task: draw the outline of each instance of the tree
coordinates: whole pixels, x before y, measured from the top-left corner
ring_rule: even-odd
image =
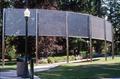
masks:
[[[116,52],[120,52],[120,47],[119,49],[120,45],[120,2],[117,2],[120,0],[109,0],[109,4],[110,8],[109,9],[110,13],[109,13],[108,17],[112,24],[114,29],[114,36],[115,40],[114,40],[116,48],[115,47],[116,51]]]
[[[119,49],[120,45],[120,1],[118,0],[106,0],[108,1],[105,0],[105,5],[104,3],[105,7],[106,5],[107,11],[106,15],[108,16],[108,20],[112,23],[114,32],[112,33],[114,33],[114,37],[115,47],[116,52],[120,52],[120,47]]]

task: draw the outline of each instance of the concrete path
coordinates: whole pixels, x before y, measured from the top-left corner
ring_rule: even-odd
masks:
[[[30,78],[25,78],[17,77],[16,70],[11,70],[7,72],[0,72],[0,79],[28,79]],[[35,76],[34,75],[34,79],[41,79],[39,77]]]

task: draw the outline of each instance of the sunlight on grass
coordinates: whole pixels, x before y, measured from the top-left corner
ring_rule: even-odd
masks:
[[[0,67],[0,71],[3,71],[14,70],[16,69],[16,65],[6,65],[3,67],[2,68],[2,64]]]
[[[120,63],[120,57],[116,57],[113,59],[110,57],[107,58],[107,60],[106,62],[104,57],[98,57],[100,58],[96,58],[91,62],[87,61],[74,63],[66,64],[62,65],[65,66],[73,66],[84,65],[97,64],[109,64],[107,65],[114,63]]]
[[[101,57],[102,58],[97,58],[92,62],[80,62],[65,64],[49,70],[47,71],[34,73],[38,76],[43,79],[92,79],[105,78],[109,78],[111,77],[114,78],[112,77],[116,78],[120,78],[120,73],[119,75],[120,69],[120,57],[115,57],[115,58],[113,61],[111,57],[110,58],[109,56],[107,61],[105,61],[105,58]],[[57,73],[57,77],[56,75]]]

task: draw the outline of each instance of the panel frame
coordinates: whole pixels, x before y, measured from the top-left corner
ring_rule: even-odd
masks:
[[[71,26],[70,28],[71,23],[70,25],[69,22],[68,23],[68,27],[69,35],[68,33],[69,37],[85,38],[89,38],[89,15],[85,14],[72,12],[68,12],[68,21],[70,20],[74,19],[70,16],[71,14],[74,18],[74,15],[76,17],[77,16],[82,17],[86,17],[88,19],[83,19],[88,21],[86,21],[87,23],[87,24],[83,26],[82,27],[79,23],[79,27],[82,28],[86,29],[86,33],[87,31],[86,35],[84,32],[84,36],[82,32],[81,31],[81,35],[78,33],[80,32],[76,33],[80,35],[77,35],[72,34],[72,33],[70,30]],[[79,19],[80,18],[76,18],[78,19],[82,21],[82,18]],[[80,30],[82,29],[77,29]],[[84,27],[85,26],[87,27]],[[74,27],[73,26],[73,28],[74,28]],[[71,33],[70,33],[70,32],[71,32]]]
[[[90,15],[91,29],[92,30],[92,39],[105,40],[105,38],[104,38],[105,36],[104,36],[104,19],[92,15]],[[99,21],[103,22],[101,27],[98,27],[98,26],[100,26],[99,24],[101,24],[101,23],[96,24],[95,21],[98,22]],[[100,30],[98,33],[97,30]],[[103,29],[101,30],[101,28]],[[100,37],[99,35],[101,35]],[[97,26],[94,25],[97,25]],[[98,28],[98,29],[95,29]],[[99,34],[102,33],[102,34]],[[95,28],[95,27],[97,27]],[[95,20],[95,21],[94,20]],[[97,20],[97,21],[96,21]],[[96,32],[97,32],[97,33]],[[100,33],[99,32],[100,32]]]
[[[64,33],[61,32],[62,34],[60,35],[60,34],[56,35],[55,34],[43,34],[41,33],[42,30],[41,30],[41,23],[39,18],[38,24],[39,26],[38,27],[39,27],[39,30],[40,32],[39,32],[39,36],[60,36],[60,37],[63,36],[64,37],[66,36],[66,31],[65,32],[66,24],[65,23],[66,23],[66,12],[65,11],[59,11],[59,12],[57,10],[40,10],[42,14],[42,11],[43,11],[43,14],[45,12],[46,13],[46,11],[47,11],[47,13],[52,12],[56,14],[55,12],[61,13],[62,15],[65,15],[64,17],[64,26],[62,26],[64,28],[64,31],[63,31]],[[46,16],[51,17],[51,16],[49,16],[50,14],[49,15],[45,15],[45,18]],[[47,22],[45,24],[47,24]],[[54,16],[54,15],[51,15]],[[46,29],[46,28],[43,28]],[[40,12],[38,14],[39,14]],[[45,27],[47,27],[45,26]],[[52,27],[52,28],[54,28]],[[58,15],[57,16],[58,16]],[[40,17],[40,16],[39,16]],[[44,21],[43,21],[44,22]],[[49,30],[48,30],[49,31]],[[44,31],[43,32],[44,32]],[[51,32],[52,33],[52,32]],[[63,34],[63,35],[62,35]]]
[[[15,20],[14,18],[12,18],[12,22],[9,17],[7,17],[6,18],[5,21],[6,19],[5,24],[5,35],[8,36],[25,36],[25,23],[24,10],[26,9],[16,9],[9,8],[5,9],[6,11],[6,16],[9,15],[7,16],[14,17],[17,19]],[[36,18],[35,19],[36,14],[36,9],[30,9],[31,13],[30,15],[31,15],[28,20],[28,35],[31,36],[35,36],[36,31],[35,30],[36,26],[35,28]],[[13,30],[14,31],[9,31],[10,29],[9,25],[10,26],[11,25],[6,24],[8,23],[12,25],[15,25],[14,23],[16,22],[16,20],[18,20],[17,23],[19,24],[15,24],[18,25],[20,26],[14,27],[16,26],[11,27],[11,29],[17,28],[15,32],[16,33],[12,33],[15,31]],[[34,21],[32,24],[34,27],[34,28],[31,26],[31,21]],[[17,14],[19,13],[21,15],[23,14],[23,16],[19,16]],[[13,12],[15,14],[10,14],[9,12]],[[31,33],[31,29],[32,30],[34,29],[34,33],[33,31]],[[12,23],[9,22],[10,20],[11,22]],[[18,18],[15,17],[20,17]],[[7,28],[8,26],[9,28]],[[10,16],[11,15],[13,16]]]

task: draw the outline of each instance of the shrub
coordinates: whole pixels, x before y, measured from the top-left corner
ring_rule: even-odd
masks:
[[[52,63],[65,62],[67,61],[67,57],[65,56],[58,56],[54,57],[49,57],[46,59],[44,59],[40,60],[40,63],[44,64],[51,63],[52,65]],[[69,61],[74,61],[75,60],[75,56],[74,55],[70,55],[72,56],[69,56]]]
[[[86,55],[87,51],[82,51],[80,52],[82,57],[82,58],[86,58]]]
[[[42,64],[48,64],[48,63],[47,59],[41,59],[40,62]]]
[[[9,50],[8,52],[9,60],[13,60],[11,59],[15,58],[16,54],[15,53],[16,51],[13,45]]]
[[[55,62],[53,57],[48,57],[47,62],[50,63],[54,63]]]
[[[71,55],[73,56],[69,56],[69,60],[71,61],[75,60],[75,56]]]

